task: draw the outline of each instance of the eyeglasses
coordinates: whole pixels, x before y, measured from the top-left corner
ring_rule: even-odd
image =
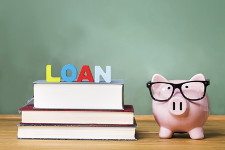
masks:
[[[176,92],[174,94],[175,89],[178,88],[183,97],[191,101],[195,101],[200,100],[205,97],[206,89],[207,86],[210,85],[210,81],[208,80],[204,81],[189,81],[177,84],[172,83],[168,82],[153,82],[149,81],[147,84],[147,86],[149,89],[151,97],[156,101],[161,101],[159,102],[167,101],[175,94],[180,94]]]

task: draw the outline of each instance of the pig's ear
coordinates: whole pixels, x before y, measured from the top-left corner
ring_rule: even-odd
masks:
[[[159,74],[155,74],[155,76],[154,74],[151,81],[154,82],[168,82],[168,80],[166,78]]]
[[[159,74],[154,74],[156,75],[153,75],[151,82],[169,82],[166,78]],[[155,84],[151,87],[153,88],[153,92],[155,93],[161,84]]]
[[[192,81],[205,81],[206,80],[204,75],[202,74],[198,74],[194,76],[189,80]]]

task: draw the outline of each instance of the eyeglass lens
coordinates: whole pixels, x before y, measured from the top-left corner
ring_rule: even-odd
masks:
[[[204,87],[205,87],[203,83],[199,82],[188,82],[190,83],[186,83],[181,86],[182,91],[185,97],[187,97],[189,99],[198,99],[203,97],[204,93]]]
[[[156,83],[152,85],[152,90],[154,94],[153,93],[153,97],[157,100],[166,100],[171,97],[173,90],[173,86],[169,84],[163,83]]]

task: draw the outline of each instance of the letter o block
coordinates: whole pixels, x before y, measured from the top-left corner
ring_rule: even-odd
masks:
[[[62,79],[66,82],[71,82],[75,80],[77,76],[77,71],[76,67],[70,64],[68,64],[64,66],[61,71],[61,75]],[[70,77],[67,76],[67,70],[71,70],[72,74],[72,76]]]

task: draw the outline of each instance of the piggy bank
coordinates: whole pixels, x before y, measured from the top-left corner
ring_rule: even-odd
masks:
[[[155,74],[152,78],[152,80],[147,83],[147,87],[149,88],[150,94],[152,98],[152,104],[153,114],[156,121],[160,127],[159,136],[161,138],[171,138],[174,132],[187,132],[192,139],[203,139],[204,137],[203,126],[207,119],[209,115],[209,102],[208,97],[206,93],[206,88],[209,84],[209,80],[206,80],[203,74],[198,74],[194,76],[189,80],[168,80],[159,74]]]

